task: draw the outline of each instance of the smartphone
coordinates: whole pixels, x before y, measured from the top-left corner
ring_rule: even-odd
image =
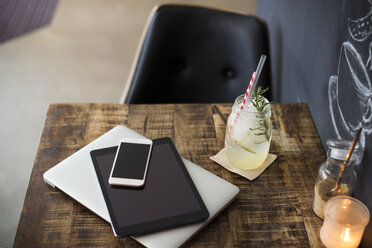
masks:
[[[111,171],[109,179],[109,184],[112,185],[134,187],[140,187],[144,185],[148,168],[152,147],[152,140],[146,139],[123,138],[120,141]]]

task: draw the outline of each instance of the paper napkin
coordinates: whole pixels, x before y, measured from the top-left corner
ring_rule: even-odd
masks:
[[[252,170],[243,170],[235,167],[231,165],[227,158],[224,147],[219,153],[212,157],[210,157],[210,159],[216,162],[228,170],[235,173],[240,175],[250,180],[254,180],[256,178],[269,166],[274,162],[277,157],[277,155],[269,153],[266,159],[262,165],[256,169]]]

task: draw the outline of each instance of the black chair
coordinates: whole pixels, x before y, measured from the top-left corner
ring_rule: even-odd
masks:
[[[266,24],[257,17],[238,13],[202,7],[178,5],[163,5],[154,9],[145,30],[142,41],[139,45],[138,55],[133,64],[132,69],[121,99],[122,103],[132,104],[143,103],[210,103],[233,102],[235,98],[245,92],[252,74],[256,68],[261,54],[269,54],[268,38]],[[268,87],[270,83],[269,55],[257,85]],[[271,99],[270,93],[265,96]]]

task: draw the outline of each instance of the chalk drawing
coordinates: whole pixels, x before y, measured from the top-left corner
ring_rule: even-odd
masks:
[[[365,147],[365,136],[372,133],[372,88],[369,74],[365,64],[364,64],[361,56],[350,42],[344,42],[342,45],[341,51],[339,59],[337,75],[330,77],[328,90],[329,106],[332,121],[336,134],[338,138],[351,139],[359,128],[363,128],[360,139],[360,143],[363,148]],[[367,63],[371,64],[371,53]],[[350,101],[350,99],[354,99],[354,101]]]
[[[368,14],[365,16],[361,18],[356,20],[348,19],[348,26],[349,32],[353,39],[360,42],[365,40],[371,35],[372,31],[372,6],[370,6],[370,10]],[[372,4],[372,1],[369,1],[370,5]]]
[[[360,138],[360,144],[364,150],[365,144],[366,136],[372,133],[372,89],[370,75],[372,71],[372,41],[369,45],[368,51],[369,55],[365,64],[363,58],[350,41],[345,41],[342,45],[338,63],[337,75],[331,76],[329,80],[328,89],[329,107],[332,123],[336,134],[338,138],[347,139],[351,140],[358,129],[362,127],[362,132]],[[372,0],[368,0],[370,7],[368,14],[356,20],[348,19],[348,27],[349,33],[353,40],[359,43],[365,42],[368,37],[372,34]]]
[[[372,41],[369,45],[369,50],[368,48],[369,52],[369,56],[367,60],[366,65],[367,70],[370,70],[371,72],[372,68]]]

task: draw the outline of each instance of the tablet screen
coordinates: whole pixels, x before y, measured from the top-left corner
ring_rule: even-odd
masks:
[[[117,149],[117,147],[113,147],[94,151],[91,152],[92,157],[97,174],[115,232],[120,236],[141,234],[194,222],[201,221],[208,218],[209,214],[201,198],[172,142],[169,138],[163,138],[154,140],[152,152],[149,165],[147,178],[143,188],[114,187],[108,184],[108,180]]]

